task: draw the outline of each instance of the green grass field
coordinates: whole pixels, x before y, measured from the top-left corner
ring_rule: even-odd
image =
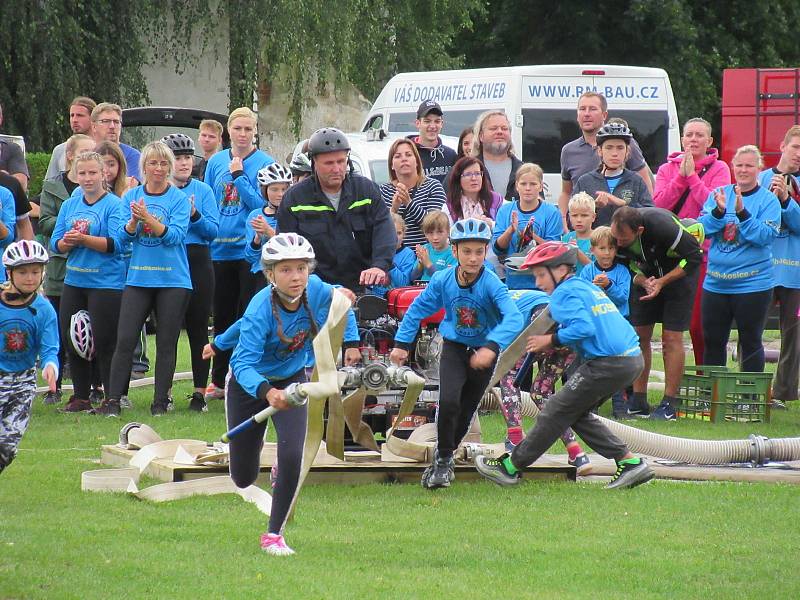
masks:
[[[190,386],[186,382],[175,386],[176,412],[157,419],[149,417],[150,388],[141,388],[132,395],[135,407],[119,420],[86,415],[68,416],[37,403],[17,460],[0,478],[0,598],[70,599],[145,598],[477,598],[800,598],[798,488],[788,485],[656,482],[630,491],[606,492],[599,483],[527,483],[509,490],[485,482],[457,483],[450,489],[431,493],[416,485],[308,486],[303,490],[286,538],[298,555],[287,558],[266,557],[258,548],[258,538],[265,528],[264,517],[255,507],[234,496],[201,497],[154,505],[121,495],[81,493],[80,472],[97,467],[100,445],[116,442],[120,425],[133,420],[150,422],[163,437],[218,438],[224,429],[222,403],[213,403],[206,415],[189,414],[184,397]],[[647,429],[700,439],[742,438],[754,432],[773,437],[800,435],[800,406],[774,413],[771,424],[642,423]],[[483,419],[484,438],[499,442],[505,434],[500,417],[495,415]],[[188,370],[186,352],[179,357],[179,370]]]

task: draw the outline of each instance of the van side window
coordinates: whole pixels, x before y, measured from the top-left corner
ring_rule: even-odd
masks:
[[[381,129],[383,124],[383,116],[380,114],[371,117],[363,131],[366,131],[372,129],[377,130]]]
[[[479,115],[491,107],[487,107],[479,110],[446,110],[444,117],[444,127],[442,131],[442,135],[452,136],[457,138],[463,129],[473,126]],[[417,131],[415,123],[416,117],[416,112],[409,112],[407,113],[390,113],[388,131],[391,132],[402,133],[407,132],[409,133]]]

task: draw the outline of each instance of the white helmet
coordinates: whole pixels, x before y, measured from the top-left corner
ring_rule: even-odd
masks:
[[[304,237],[295,233],[279,233],[271,238],[263,245],[261,255],[261,261],[263,266],[271,266],[283,260],[297,259],[311,261],[315,260],[315,254],[312,246]]]
[[[46,264],[49,258],[46,250],[39,242],[30,240],[21,240],[12,243],[3,251],[2,260],[3,264],[6,269],[11,269],[20,266],[30,264]]]
[[[70,320],[70,340],[73,348],[78,356],[86,360],[90,360],[93,358],[95,351],[91,320],[89,314],[86,310],[80,310],[73,314]]]
[[[298,174],[305,173],[311,173],[312,169],[309,155],[305,152],[299,152],[293,156],[289,166],[290,170]]]
[[[292,180],[292,175],[289,169],[288,169],[279,163],[275,162],[259,170],[257,174],[257,178],[259,185],[268,186],[275,183],[286,183],[291,184]]]

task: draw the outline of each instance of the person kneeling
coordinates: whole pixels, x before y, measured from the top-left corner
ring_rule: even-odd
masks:
[[[619,389],[631,383],[643,370],[643,362],[636,333],[603,291],[589,282],[575,276],[577,248],[560,242],[549,242],[538,246],[530,253],[521,268],[532,269],[538,287],[551,296],[550,308],[552,319],[559,324],[554,334],[530,336],[526,347],[529,352],[541,352],[559,344],[575,348],[584,361],[559,391],[550,398],[538,416],[535,425],[512,453],[493,459],[482,456],[476,457],[476,468],[485,477],[501,485],[515,485],[521,480],[521,470],[541,457],[569,426],[590,446],[604,457],[615,459],[618,469],[608,488],[629,488],[649,481],[654,474],[645,461],[634,456],[620,439],[608,430],[591,410]]]

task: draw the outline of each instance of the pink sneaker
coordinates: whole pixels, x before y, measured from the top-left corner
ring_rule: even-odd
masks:
[[[264,533],[260,539],[260,544],[262,549],[269,554],[280,556],[287,556],[296,553],[286,544],[282,535],[269,533]]]

